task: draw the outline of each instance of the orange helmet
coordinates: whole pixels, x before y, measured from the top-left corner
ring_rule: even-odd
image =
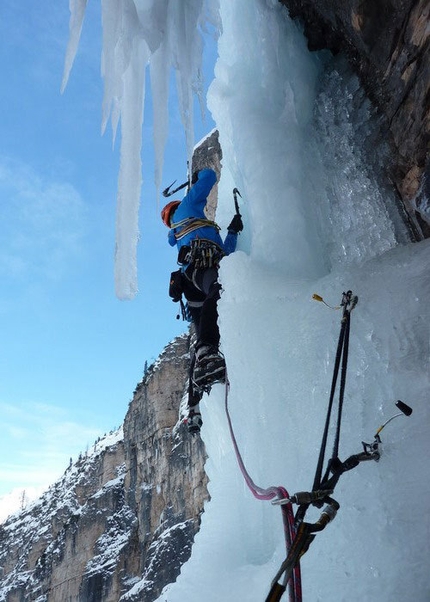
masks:
[[[166,226],[170,228],[170,219],[171,215],[175,210],[180,203],[180,201],[176,200],[170,202],[162,209],[161,213],[161,217],[163,222]]]

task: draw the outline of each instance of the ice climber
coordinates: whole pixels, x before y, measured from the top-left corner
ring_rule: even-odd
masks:
[[[179,270],[171,275],[170,294],[174,300],[178,301],[183,293],[187,301],[187,308],[196,333],[196,342],[191,362],[188,395],[188,416],[186,421],[190,432],[198,431],[202,425],[199,403],[204,391],[209,389],[212,384],[225,381],[225,360],[219,349],[220,337],[218,325],[217,301],[220,297],[221,286],[218,281],[218,270],[221,259],[235,251],[238,233],[244,229],[240,214],[236,213],[228,227],[228,232],[223,242],[219,232],[220,228],[216,223],[208,219],[204,212],[208,196],[216,181],[216,175],[212,168],[193,173],[192,186],[182,201],[175,200],[168,203],[161,212],[163,222],[169,229],[168,240],[171,246],[177,245]]]

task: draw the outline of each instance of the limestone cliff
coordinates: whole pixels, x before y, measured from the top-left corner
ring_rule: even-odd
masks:
[[[410,218],[410,223],[416,239],[430,236],[430,161],[429,150],[430,116],[430,3],[426,0],[343,0],[339,3],[328,0],[279,0],[289,8],[290,16],[302,22],[310,50],[330,49],[333,53],[343,53],[358,76],[369,97],[384,117],[386,130],[392,151],[391,157],[386,166],[387,173],[396,188]]]
[[[136,389],[122,428],[94,444],[92,449],[67,469],[62,479],[56,483],[35,503],[23,511],[12,516],[0,526],[0,600],[11,602],[86,602],[151,601],[157,598],[165,585],[176,579],[182,563],[188,559],[205,501],[208,497],[204,470],[205,452],[201,438],[190,436],[180,421],[180,405],[186,385],[189,358],[190,336],[183,335],[167,346],[155,364],[151,366]]]
[[[220,178],[221,170],[222,150],[219,141],[218,130],[213,130],[205,139],[198,144],[194,150],[193,157],[193,171],[197,171],[206,168],[212,168],[216,173],[218,182]],[[216,184],[210,192],[205,210],[208,219],[214,220],[216,210],[218,195],[218,185]]]

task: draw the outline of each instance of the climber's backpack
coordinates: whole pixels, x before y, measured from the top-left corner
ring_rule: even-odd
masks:
[[[182,278],[182,273],[180,269],[171,273],[169,288],[169,295],[175,303],[181,300],[183,292],[184,292]]]

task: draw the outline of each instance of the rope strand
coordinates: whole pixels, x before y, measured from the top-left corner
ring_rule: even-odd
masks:
[[[337,459],[339,449],[340,435],[346,379],[349,347],[350,321],[350,314],[357,302],[357,297],[353,296],[351,290],[343,294],[342,302],[343,312],[334,368],[327,414],[320,450],[318,461],[313,484],[313,491],[324,489],[323,483],[328,480],[332,463]],[[330,423],[339,371],[341,368],[341,374],[336,429],[332,454],[331,458],[328,462],[324,477],[322,475]]]
[[[279,499],[289,499],[289,493],[283,486],[277,487],[273,486],[266,488],[262,488],[255,483],[247,470],[238,446],[228,406],[229,380],[226,372],[225,395],[225,409],[230,433],[238,464],[245,481],[249,489],[256,499],[269,501],[276,497]],[[296,536],[296,531],[294,514],[291,502],[287,502],[281,506],[284,530],[285,541],[287,557]],[[301,571],[300,566],[300,562],[297,562],[289,578],[279,590],[277,599],[279,599],[288,583],[290,602],[302,602]]]
[[[276,497],[285,498],[284,493],[286,490],[280,487],[275,487],[273,486],[265,489],[255,484],[248,472],[245,465],[237,443],[236,437],[234,432],[231,418],[228,407],[228,400],[229,384],[227,374],[226,375],[225,398],[225,409],[232,441],[238,463],[243,476],[248,487],[257,499],[269,501]]]

